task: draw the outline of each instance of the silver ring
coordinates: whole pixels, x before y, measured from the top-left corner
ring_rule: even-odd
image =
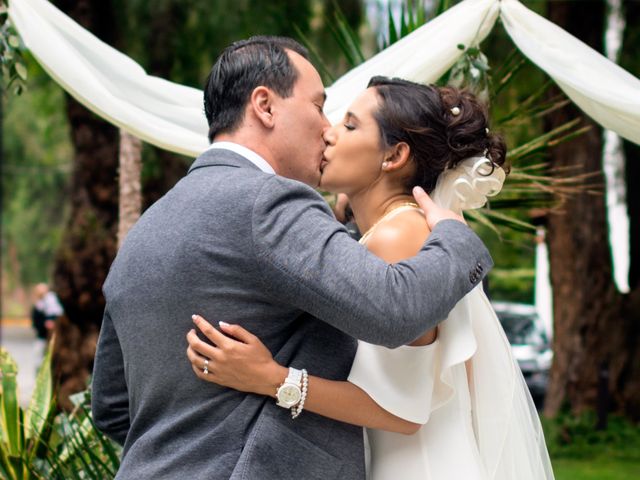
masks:
[[[204,362],[203,372],[206,376],[209,372],[208,371],[208,366],[209,360],[207,359],[205,359]]]

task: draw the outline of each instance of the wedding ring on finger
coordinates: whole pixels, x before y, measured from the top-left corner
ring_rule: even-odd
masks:
[[[209,372],[208,369],[209,360],[207,359],[205,359],[204,362],[203,373],[206,375],[208,375]]]

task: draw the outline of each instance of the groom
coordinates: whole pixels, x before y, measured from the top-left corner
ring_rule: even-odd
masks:
[[[193,373],[184,351],[193,313],[242,325],[262,339],[281,363],[308,370],[310,374],[345,380],[356,350],[356,338],[393,348],[410,342],[442,320],[461,297],[477,285],[493,264],[480,239],[453,213],[436,207],[427,197],[420,200],[433,233],[415,258],[390,266],[353,241],[316,191],[323,163],[323,132],[330,126],[322,111],[325,97],[320,77],[308,60],[306,50],[291,39],[258,36],[229,46],[214,64],[205,89],[205,106],[212,146],[195,161],[186,176],[143,215],[129,233],[112,266],[104,288],[107,303],[95,361],[92,410],[97,427],[125,446],[118,479],[364,479],[364,460],[361,429],[304,412],[295,420],[271,398],[249,395],[200,381]]]

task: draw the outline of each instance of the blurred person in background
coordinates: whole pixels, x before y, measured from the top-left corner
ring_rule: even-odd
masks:
[[[34,289],[34,294],[35,302],[33,306],[31,315],[32,325],[36,333],[35,350],[37,358],[42,358],[45,350],[48,339],[51,337],[57,318],[61,316],[64,312],[61,304],[56,294],[49,287],[46,283],[38,283]]]

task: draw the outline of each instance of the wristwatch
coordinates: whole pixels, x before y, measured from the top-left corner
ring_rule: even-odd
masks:
[[[277,390],[276,394],[278,406],[289,409],[295,406],[300,402],[302,395],[302,391],[301,387],[302,383],[302,371],[291,367],[290,366],[288,375],[284,382]]]

